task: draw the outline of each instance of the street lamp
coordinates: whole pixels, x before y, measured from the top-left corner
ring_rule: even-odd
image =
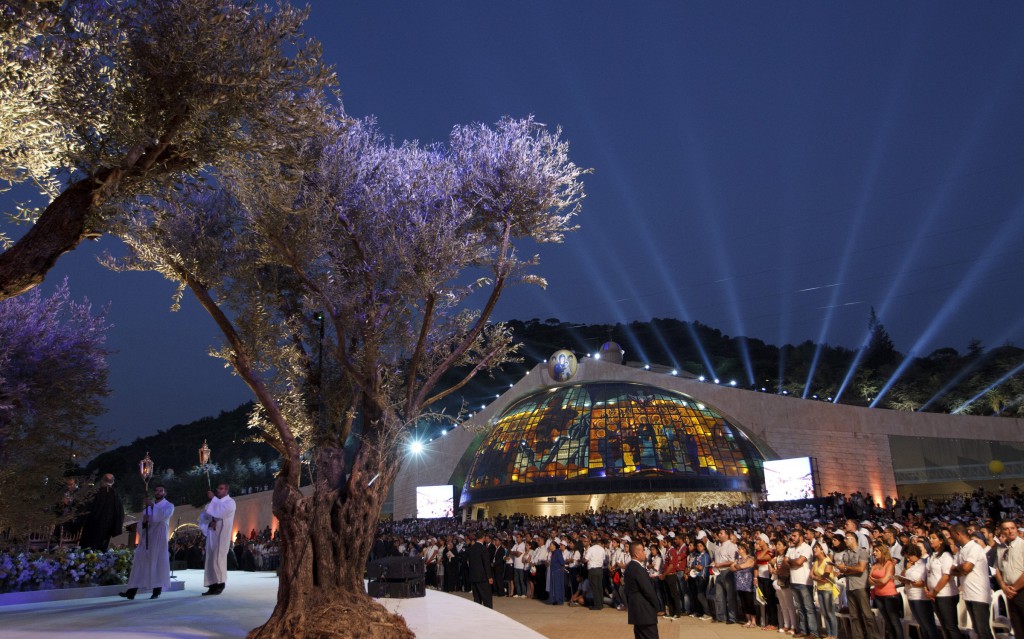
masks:
[[[154,464],[147,451],[143,460],[139,461],[139,471],[145,487],[145,500],[148,501],[148,485],[153,473]],[[149,547],[148,524],[145,520],[143,526],[145,533],[145,540],[147,551]],[[144,509],[144,513],[148,516],[150,513],[151,506],[147,504]]]
[[[211,450],[208,446],[205,438],[202,447],[198,450],[200,463],[204,470],[208,480],[208,489],[212,489],[212,484],[210,478],[208,465],[211,457]]]

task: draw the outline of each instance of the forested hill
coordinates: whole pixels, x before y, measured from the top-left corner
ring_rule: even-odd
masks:
[[[450,415],[478,410],[514,383],[528,370],[557,350],[566,347],[582,358],[597,351],[609,339],[623,346],[627,363],[672,368],[726,384],[736,380],[736,386],[751,392],[772,392],[829,401],[842,387],[857,352],[841,347],[822,345],[813,377],[809,375],[818,347],[811,342],[779,347],[754,338],[731,337],[709,326],[669,319],[610,325],[585,325],[535,320],[508,322],[521,346],[521,362],[508,364],[493,376],[480,376],[438,408]],[[148,451],[157,465],[155,481],[161,481],[184,502],[202,503],[206,495],[206,477],[198,467],[198,450],[206,439],[212,452],[212,481],[228,480],[240,490],[260,488],[272,482],[277,455],[269,446],[252,442],[254,433],[247,428],[250,403],[212,417],[172,427],[100,455],[87,467],[87,471],[114,472],[130,503],[141,502],[142,487],[137,464]],[[942,348],[911,362],[877,405],[888,409],[951,412],[966,405],[961,411],[968,414],[1024,416],[1024,374],[1006,377],[1024,362],[1024,349],[1008,344],[989,349],[974,341],[963,354],[952,348]],[[881,324],[874,317],[868,319],[873,338],[839,400],[842,404],[869,405],[904,360]],[[459,373],[455,370],[446,381],[450,384]]]

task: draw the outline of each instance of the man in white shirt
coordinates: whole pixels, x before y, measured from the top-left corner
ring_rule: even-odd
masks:
[[[730,569],[736,560],[738,553],[737,545],[730,539],[729,531],[723,528],[718,531],[718,542],[711,551],[712,555],[712,573],[716,574],[714,591],[715,609],[715,622],[736,623],[738,608],[735,586],[734,574]]]
[[[604,591],[603,587],[604,569],[606,558],[606,554],[605,549],[601,546],[599,538],[593,537],[584,554],[584,559],[587,569],[588,579],[593,597],[593,605],[591,610],[601,610],[603,607],[603,599]]]
[[[206,548],[204,584],[209,590],[202,595],[220,595],[225,587],[227,568],[227,554],[231,548],[231,540],[232,528],[236,507],[234,500],[228,495],[229,489],[228,484],[218,484],[215,495],[211,490],[208,494],[211,500],[200,517],[200,528],[206,536]]]
[[[527,589],[526,586],[524,559],[527,551],[527,546],[520,533],[514,533],[514,543],[509,553],[512,557],[513,569],[513,589],[515,598],[525,598]]]
[[[960,577],[960,588],[975,631],[980,639],[993,639],[990,623],[991,594],[990,573],[986,553],[987,547],[969,534],[965,524],[956,524],[951,529],[951,534],[960,547],[951,575]]]
[[[1024,637],[1024,589],[1024,540],[1019,536],[1016,524],[1013,520],[1007,519],[1000,522],[999,531],[1006,539],[1006,549],[999,554],[996,576],[997,580],[1007,599],[1007,605],[1013,631],[1014,637]]]
[[[811,571],[812,553],[810,546],[805,542],[799,532],[794,531],[790,535],[790,546],[786,553],[787,564],[790,569],[791,585],[795,607],[797,612],[798,623],[794,637],[809,636],[813,637],[817,635],[817,614],[815,610],[812,589]]]

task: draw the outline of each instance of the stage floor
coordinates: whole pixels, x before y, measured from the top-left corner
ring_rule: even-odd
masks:
[[[247,632],[269,618],[275,602],[277,581],[275,573],[229,572],[225,594],[213,597],[201,597],[203,571],[193,570],[175,573],[186,584],[183,591],[165,593],[153,602],[147,593],[140,593],[133,602],[116,596],[81,600],[0,606],[0,635],[5,639],[64,639],[69,636],[111,639],[152,639],[243,638]],[[543,635],[504,615],[476,604],[462,597],[428,590],[425,597],[412,599],[378,599],[389,610],[401,614],[419,639],[544,639]]]

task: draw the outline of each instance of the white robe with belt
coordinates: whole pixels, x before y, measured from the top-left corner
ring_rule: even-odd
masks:
[[[204,583],[205,587],[226,582],[227,568],[227,554],[231,547],[232,539],[232,529],[236,505],[233,499],[229,495],[222,498],[214,497],[203,512],[200,521],[200,528],[206,536],[206,549]],[[216,522],[214,529],[210,529],[211,522]]]
[[[149,519],[147,529],[139,528],[139,543],[136,549],[127,587],[139,589],[170,588],[170,573],[168,543],[169,535],[169,522],[174,511],[174,505],[163,498],[147,508]]]

